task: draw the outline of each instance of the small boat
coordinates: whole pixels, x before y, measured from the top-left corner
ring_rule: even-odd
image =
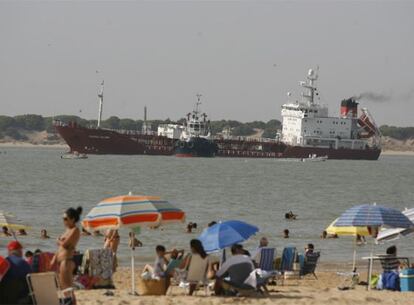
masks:
[[[304,162],[322,162],[328,160],[328,156],[324,155],[326,156],[317,156],[316,154],[312,154],[311,156],[310,154],[308,158],[301,158],[301,161]]]
[[[89,157],[85,154],[79,154],[78,152],[74,152],[72,153],[68,153],[61,155],[61,159],[86,159]]]

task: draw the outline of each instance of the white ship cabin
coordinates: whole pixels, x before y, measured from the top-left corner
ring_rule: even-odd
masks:
[[[302,94],[302,101],[293,103],[287,103],[282,106],[281,114],[282,116],[282,141],[288,145],[297,146],[329,148],[334,148],[365,149],[367,142],[358,138],[357,118],[352,110],[340,117],[331,117],[329,116],[327,107],[314,102],[314,98],[318,95],[316,87],[314,83],[318,77],[314,70],[309,70],[307,78],[308,82],[302,82],[299,84],[308,91]]]
[[[160,136],[164,136],[173,139],[179,139],[184,129],[184,126],[176,124],[162,124],[158,126],[157,134]]]

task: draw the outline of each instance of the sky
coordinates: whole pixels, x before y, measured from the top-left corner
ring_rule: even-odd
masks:
[[[339,104],[342,99],[362,94],[361,106],[368,108],[379,125],[414,126],[414,1],[292,1],[288,2],[272,1],[155,1],[151,2],[45,1],[40,2],[0,1],[0,114],[11,115],[32,113],[50,116],[61,114],[75,114],[89,119],[97,117],[98,107],[97,94],[98,84],[105,79],[103,118],[114,115],[124,118],[142,119],[145,104],[150,119],[179,119],[193,109],[197,92],[202,94],[202,109],[212,120],[233,119],[244,121],[280,119],[280,106],[288,101],[287,92],[292,92],[291,100],[298,100],[301,91],[298,82],[304,79],[309,68],[319,67],[318,86],[321,98],[320,103],[329,105],[330,115],[335,116],[339,114]]]

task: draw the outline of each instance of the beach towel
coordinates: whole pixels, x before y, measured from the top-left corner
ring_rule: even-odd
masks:
[[[82,272],[94,277],[98,277],[105,280],[111,279],[113,271],[113,255],[111,249],[89,249],[84,252],[82,263]]]
[[[294,247],[287,247],[283,249],[281,264],[280,269],[282,272],[285,271],[292,271],[293,269],[293,265],[295,260],[296,254],[296,248]]]
[[[34,255],[32,260],[31,265],[33,273],[48,272],[57,270],[57,264],[52,265],[51,267],[51,262],[54,255],[53,253],[47,252],[44,252]]]

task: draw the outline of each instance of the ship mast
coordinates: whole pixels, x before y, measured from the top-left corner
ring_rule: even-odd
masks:
[[[314,100],[316,88],[316,84],[315,83],[318,78],[318,74],[313,69],[309,69],[307,77],[308,81],[306,82],[300,82],[300,85],[305,88],[308,89],[306,93],[302,93],[302,97],[307,101],[309,105],[313,105],[315,104]]]
[[[98,92],[98,96],[99,106],[98,115],[97,128],[100,128],[102,117],[103,105],[103,101],[104,83],[104,79],[101,84],[100,91]]]
[[[198,119],[199,107],[200,104],[201,106],[201,100],[200,102],[202,95],[203,94],[198,93],[196,94],[197,100],[195,108],[194,113],[195,114],[197,119]]]

